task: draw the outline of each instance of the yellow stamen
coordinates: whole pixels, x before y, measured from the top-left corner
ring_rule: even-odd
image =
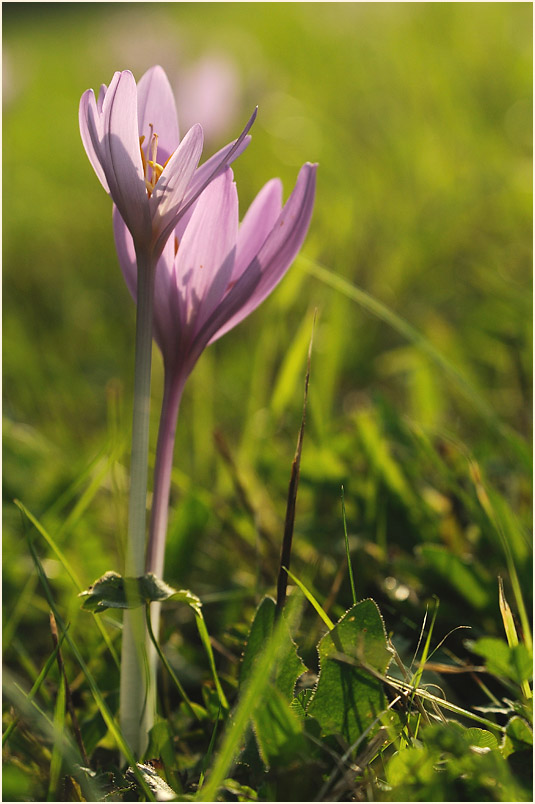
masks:
[[[145,140],[145,136],[140,137],[140,147],[145,184],[149,198],[150,197],[163,171],[165,166],[160,165],[157,161],[158,139],[158,135],[154,133],[152,124],[149,124],[150,134],[146,149],[146,154],[142,147]],[[148,168],[151,167],[150,178]]]

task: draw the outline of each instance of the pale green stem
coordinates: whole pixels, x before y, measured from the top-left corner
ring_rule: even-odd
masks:
[[[164,390],[160,420],[155,464],[152,506],[148,548],[146,558],[145,571],[153,573],[163,579],[166,536],[167,532],[170,488],[177,418],[185,380],[182,372],[170,371],[165,367]],[[150,614],[153,631],[158,639],[161,604],[153,603]],[[157,655],[152,642],[149,646],[149,663],[151,676],[156,677]],[[151,701],[150,705],[156,707],[155,697]],[[154,697],[156,690],[154,685],[152,692]]]
[[[154,266],[149,256],[139,251],[136,255],[138,272],[134,391],[128,527],[125,563],[125,575],[137,577],[144,574],[149,431],[154,279]],[[146,628],[142,609],[124,610],[120,691],[120,720],[123,734],[136,757],[140,757],[146,748],[148,740],[148,730],[153,726],[154,714],[151,706],[145,705],[153,700],[153,696],[149,691],[154,685],[153,680],[147,675]]]

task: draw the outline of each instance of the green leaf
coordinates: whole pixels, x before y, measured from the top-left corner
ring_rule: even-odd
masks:
[[[487,748],[494,750],[498,749],[498,742],[496,736],[487,730],[474,727],[470,727],[465,730],[464,735],[469,742],[470,747]]]
[[[158,774],[151,765],[140,763],[136,763],[136,768],[151,791],[157,801],[172,801],[176,799],[176,794],[168,784]],[[126,771],[126,776],[129,780],[137,783],[137,777],[132,768],[130,766]]]
[[[385,628],[380,612],[374,601],[367,599],[353,606],[336,625],[334,629],[326,634],[320,641],[318,648],[321,669],[316,689],[307,710],[307,714],[316,718],[325,734],[341,734],[350,744],[356,741],[385,708],[385,699],[382,682],[364,668],[368,666],[383,676],[392,660],[392,653],[387,644]]]
[[[222,787],[227,791],[236,796],[239,802],[256,802],[258,799],[258,793],[250,787],[241,784],[233,779],[224,779]]]
[[[266,768],[287,763],[297,751],[305,749],[300,721],[291,710],[294,689],[297,679],[306,669],[297,653],[296,647],[287,628],[282,640],[280,657],[273,675],[272,684],[267,687],[262,701],[257,707],[252,722],[259,751]],[[240,689],[244,686],[252,676],[255,667],[273,633],[275,620],[275,602],[266,596],[260,603],[254,618],[244,653],[240,675]]]
[[[255,615],[244,652],[240,674],[240,688],[244,685],[250,676],[257,661],[273,632],[275,613],[275,601],[271,598],[265,597],[261,602]],[[276,687],[288,701],[292,701],[295,684],[298,678],[307,669],[298,655],[296,646],[287,630],[281,650],[281,658],[278,664],[273,681]]]
[[[201,610],[201,602],[198,597],[188,590],[176,590],[151,573],[135,578],[123,577],[116,572],[108,571],[98,579],[86,590],[78,595],[84,598],[81,608],[94,613],[100,613],[109,608],[130,609],[152,602],[163,602],[169,600],[174,600],[189,604],[199,615]]]
[[[511,680],[519,684],[531,678],[532,674],[532,660],[529,652],[525,645],[521,643],[512,647],[508,646],[504,640],[492,637],[484,637],[476,641],[467,641],[467,645],[472,652],[484,657],[488,672]]]
[[[518,716],[514,716],[509,721],[506,726],[503,740],[500,748],[503,755],[506,758],[513,753],[520,751],[531,750],[533,745],[533,731],[527,722],[522,718]]]
[[[308,747],[302,729],[302,724],[296,716],[280,691],[272,687],[262,706],[258,708],[253,721],[255,734],[260,754],[267,768],[274,766],[284,766],[289,764],[299,752],[304,752]]]

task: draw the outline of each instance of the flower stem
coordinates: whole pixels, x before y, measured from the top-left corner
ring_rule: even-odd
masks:
[[[149,539],[146,558],[145,571],[154,573],[158,578],[163,578],[166,536],[167,531],[170,487],[177,418],[185,380],[180,373],[169,371],[165,368],[164,390],[160,420],[155,464],[153,494]],[[150,617],[154,633],[158,636],[161,604],[152,603]],[[157,656],[152,643],[149,647],[149,664],[151,676],[156,677]]]
[[[163,577],[166,535],[167,529],[170,487],[177,418],[184,385],[184,380],[181,375],[165,370],[164,389],[156,455],[154,478],[153,498],[150,529],[146,560],[145,571],[154,573],[158,577]]]
[[[149,428],[154,286],[154,267],[149,255],[139,252],[136,254],[138,272],[134,391],[128,525],[128,534],[125,561],[125,576],[136,577],[143,575],[144,569],[148,464]],[[138,608],[124,611],[121,668],[120,704],[120,720],[123,734],[136,756],[140,757],[147,745],[148,731],[152,726],[154,715],[151,704],[155,697],[150,692],[155,683],[147,673],[146,628],[142,612]]]

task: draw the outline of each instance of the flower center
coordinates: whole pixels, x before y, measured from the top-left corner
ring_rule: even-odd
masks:
[[[140,137],[140,148],[144,174],[145,184],[149,198],[154,190],[155,186],[163,171],[165,165],[161,165],[157,162],[158,136],[153,130],[153,125],[149,123],[150,136],[144,153],[143,146],[145,136]]]

